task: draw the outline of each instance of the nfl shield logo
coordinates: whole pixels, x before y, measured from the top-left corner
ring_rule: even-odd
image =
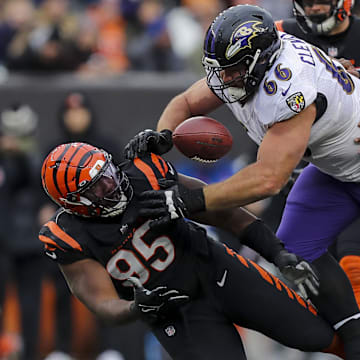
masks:
[[[332,57],[337,57],[338,55],[338,48],[334,47],[329,47],[328,50],[328,55]]]
[[[175,328],[173,327],[175,326],[169,325],[171,326],[167,326],[164,330],[167,336],[170,337],[174,336],[176,332]]]

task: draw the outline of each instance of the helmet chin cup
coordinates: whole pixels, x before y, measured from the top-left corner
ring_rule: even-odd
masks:
[[[231,87],[229,87],[227,88],[230,100],[230,102],[236,102],[240,100],[246,96],[246,90],[243,88]]]

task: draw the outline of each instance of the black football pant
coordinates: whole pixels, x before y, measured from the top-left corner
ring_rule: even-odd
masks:
[[[334,351],[341,347],[330,325],[317,315],[314,309],[310,306],[292,290],[286,286],[279,280],[256,264],[244,258],[225,246],[216,242],[210,242],[211,258],[199,261],[198,274],[200,274],[204,294],[183,307],[178,315],[172,319],[152,327],[154,333],[173,359],[216,360],[220,359],[235,360],[246,360],[243,344],[234,324],[258,331],[286,346],[305,351]]]

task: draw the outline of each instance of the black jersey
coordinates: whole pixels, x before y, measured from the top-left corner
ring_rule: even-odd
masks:
[[[337,58],[344,58],[352,61],[353,64],[358,68],[360,68],[360,47],[357,45],[359,40],[360,28],[360,18],[351,15],[350,20],[350,24],[347,30],[342,33],[330,36],[307,33],[301,30],[295,18],[281,20],[276,22],[277,28],[281,31],[291,34],[319,47],[323,50],[330,56]]]
[[[157,155],[152,154],[126,163],[120,167],[127,175],[134,191],[134,196],[121,216],[110,218],[88,219],[70,214],[60,209],[52,219],[42,227],[39,238],[45,245],[45,253],[62,265],[90,258],[100,262],[108,271],[120,297],[129,300],[133,299],[133,290],[127,284],[127,277],[137,276],[147,289],[163,285],[189,295],[191,300],[187,305],[164,320],[151,325],[151,329],[174,360],[194,360],[201,359],[216,360],[222,358],[229,360],[246,360],[241,339],[233,323],[256,330],[288,346],[310,351],[317,351],[327,348],[333,343],[334,332],[330,325],[317,315],[315,310],[291,289],[258,265],[244,258],[218,242],[207,238],[204,230],[193,223],[180,219],[174,220],[169,227],[155,231],[149,228],[149,220],[138,216],[139,203],[137,195],[142,191],[159,188],[158,179],[177,180],[177,175],[172,166]]]
[[[39,238],[45,245],[45,253],[60,264],[67,264],[87,258],[95,259],[101,263],[108,271],[120,296],[126,299],[132,299],[132,290],[126,283],[126,279],[131,276],[138,276],[143,284],[149,288],[153,288],[160,284],[166,284],[170,287],[178,289],[188,293],[193,293],[197,287],[194,275],[195,258],[200,253],[207,254],[206,234],[203,229],[190,222],[180,219],[173,222],[170,226],[163,230],[149,231],[150,220],[145,219],[138,216],[139,203],[137,195],[146,190],[159,189],[158,179],[165,178],[171,180],[177,180],[177,173],[172,166],[158,155],[152,154],[122,164],[121,169],[128,177],[134,191],[134,195],[123,215],[111,218],[85,218],[67,213],[64,209],[60,209],[51,220],[44,225],[40,231]]]

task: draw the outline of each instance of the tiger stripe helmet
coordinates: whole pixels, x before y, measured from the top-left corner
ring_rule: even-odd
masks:
[[[41,172],[42,184],[45,191],[54,202],[61,206],[67,211],[76,215],[91,217],[102,217],[115,216],[121,214],[125,209],[132,196],[132,188],[126,175],[117,167],[113,163],[111,159],[111,155],[105,151],[86,143],[76,142],[61,145],[52,150],[43,163]]]

